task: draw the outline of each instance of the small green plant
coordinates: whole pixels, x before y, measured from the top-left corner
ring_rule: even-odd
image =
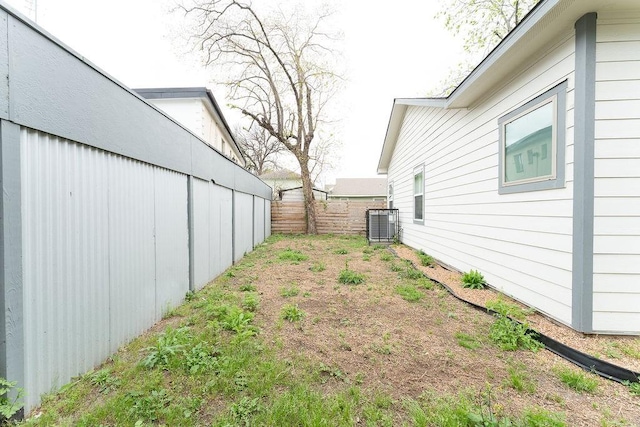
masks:
[[[297,304],[296,305],[288,304],[282,307],[281,314],[282,319],[286,320],[290,322],[296,322],[301,320],[305,317],[305,313],[299,308]]]
[[[362,260],[365,261],[369,261],[371,260],[371,256],[367,254],[363,254]]]
[[[349,269],[348,262],[345,262],[345,269],[341,270],[338,279],[339,283],[346,284],[351,284],[355,285],[363,283],[365,280],[365,276],[362,274]]]
[[[164,389],[159,390],[152,390],[150,394],[137,391],[127,393],[126,399],[130,406],[129,413],[132,418],[153,422],[158,420],[166,410],[171,402],[171,398]]]
[[[507,385],[512,388],[519,392],[525,392],[531,394],[535,393],[536,387],[535,382],[531,379],[526,370],[526,366],[521,363],[517,363],[508,367],[508,374]]]
[[[242,308],[250,312],[254,312],[257,310],[259,303],[259,297],[257,293],[252,292],[245,295],[242,302]]]
[[[475,270],[471,270],[463,274],[461,279],[462,281],[462,286],[466,288],[475,289],[484,289],[485,282],[484,277],[479,271]]]
[[[97,387],[100,393],[106,394],[116,388],[120,385],[120,381],[118,378],[114,377],[110,369],[104,368],[90,374],[90,380],[91,384]]]
[[[240,291],[245,292],[253,292],[257,290],[256,286],[254,284],[250,283],[245,283],[247,284],[242,284],[239,288]]]
[[[290,261],[293,263],[298,263],[307,260],[308,256],[304,254],[301,251],[288,248],[285,249],[278,254],[278,259],[282,261]]]
[[[566,427],[566,424],[564,420],[564,415],[561,413],[556,413],[537,407],[535,408],[530,408],[525,410],[523,414],[523,425],[531,427]]]
[[[299,287],[295,284],[293,284],[287,287],[282,287],[280,290],[280,294],[281,296],[286,298],[293,297],[298,295],[300,291]]]
[[[639,376],[637,382],[624,381],[623,384],[628,387],[631,394],[638,396],[640,396],[640,378]]]
[[[435,261],[433,257],[427,254],[424,251],[420,250],[418,252],[417,250],[417,255],[420,260],[421,265],[431,267],[435,265]]]
[[[231,414],[235,420],[247,427],[253,425],[251,421],[253,414],[257,413],[260,409],[259,399],[255,398],[251,399],[245,396],[240,400],[240,401],[231,405],[230,410]]]
[[[404,279],[412,280],[416,280],[420,279],[424,277],[424,274],[420,271],[416,269],[411,266],[407,266],[400,274],[400,277]]]
[[[395,291],[400,296],[405,300],[409,302],[417,302],[421,300],[425,295],[417,289],[415,285],[411,284],[402,284],[396,286]]]
[[[524,320],[526,316],[532,314],[534,310],[528,309],[523,309],[515,304],[505,301],[501,298],[497,298],[486,302],[486,308],[494,311],[503,316],[504,316],[519,320]]]
[[[254,315],[253,313],[245,311],[236,306],[231,306],[223,315],[221,318],[220,323],[223,329],[235,332],[237,334],[245,336],[251,336],[257,334],[256,328],[251,325]]]
[[[371,247],[366,247],[366,248],[362,250],[363,254],[372,254],[374,251],[375,250]]]
[[[479,340],[475,337],[462,332],[458,332],[454,335],[457,341],[460,346],[472,350],[478,349],[482,345]]]
[[[595,378],[584,372],[574,370],[566,367],[556,368],[555,371],[559,379],[565,384],[576,391],[581,392],[593,393],[597,387],[598,383]]]
[[[490,328],[490,339],[496,343],[502,350],[511,351],[519,349],[527,349],[535,352],[544,346],[528,333],[528,325],[524,323],[519,323],[503,316],[497,315],[495,321]]]
[[[185,352],[185,367],[190,374],[196,374],[212,370],[217,365],[217,360],[212,349],[204,342],[200,342],[194,346],[187,352]]]
[[[17,382],[11,382],[0,376],[0,424],[2,424],[2,419],[9,419],[15,415],[23,406],[18,402],[22,399],[24,393],[20,387],[16,389],[17,393],[14,399],[10,399],[8,396],[11,391],[16,387]]]
[[[393,272],[398,272],[403,271],[403,267],[395,263],[391,263],[389,269]]]
[[[325,270],[326,268],[325,264],[321,262],[316,262],[308,269],[311,270],[313,272],[321,272]]]
[[[196,296],[194,291],[190,290],[186,292],[185,297],[185,301],[189,302],[190,301],[191,301],[196,298],[194,297]]]
[[[180,353],[184,347],[185,342],[189,337],[188,328],[185,327],[177,329],[169,327],[158,338],[155,345],[150,347],[144,348],[143,351],[148,351],[148,355],[142,360],[142,365],[147,368],[152,369],[156,367],[167,367],[176,357]]]
[[[380,255],[380,259],[383,261],[387,262],[392,260],[393,258],[393,257],[390,253],[386,252],[382,252]]]
[[[348,250],[347,250],[343,248],[341,248],[334,250],[333,254],[339,254],[341,255],[348,254]]]
[[[434,284],[432,281],[425,277],[422,277],[414,281],[416,287],[422,289],[429,290],[433,288]]]

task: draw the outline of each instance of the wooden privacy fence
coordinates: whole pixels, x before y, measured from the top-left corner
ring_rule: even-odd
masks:
[[[364,235],[366,231],[366,209],[382,209],[386,207],[386,201],[357,201],[329,200],[327,201],[316,201],[317,227],[319,234],[359,234]],[[272,233],[304,233],[306,229],[304,202],[278,201],[273,201],[271,205]]]

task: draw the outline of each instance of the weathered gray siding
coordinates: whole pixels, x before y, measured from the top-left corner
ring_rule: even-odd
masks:
[[[632,333],[640,333],[640,12],[614,15],[598,14],[596,56],[596,101],[594,233],[594,266],[593,325],[595,331],[626,331]]]
[[[388,179],[394,183],[394,208],[399,208],[402,242],[420,249],[461,270],[477,269],[482,272],[489,283],[506,293],[531,305],[565,323],[571,322],[573,121],[574,36],[569,32],[544,51],[535,53],[529,62],[499,88],[468,109],[447,109],[411,106],[407,109],[390,165]],[[559,189],[498,195],[498,118],[565,80],[568,80],[566,115],[566,187]],[[413,220],[413,170],[423,164],[425,173],[425,224],[415,224]]]

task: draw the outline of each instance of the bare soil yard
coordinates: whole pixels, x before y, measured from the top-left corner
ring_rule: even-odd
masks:
[[[389,259],[387,249],[358,246],[358,240],[333,237],[283,239],[274,243],[271,250],[275,253],[289,248],[307,255],[308,259],[292,265],[268,260],[262,265],[256,264],[256,281],[261,297],[261,306],[256,320],[270,341],[280,346],[283,357],[302,355],[314,359],[353,381],[358,379],[364,387],[383,390],[399,400],[409,397],[417,400],[426,393],[455,394],[466,388],[479,396],[490,388],[493,410],[510,415],[518,415],[527,407],[536,406],[565,414],[567,426],[640,425],[640,397],[634,396],[622,385],[590,375],[598,384],[593,393],[579,392],[562,383],[557,372],[567,369],[578,372],[577,368],[547,351],[502,351],[488,338],[494,318],[471,308],[452,297],[441,287],[419,290],[425,296],[416,302],[407,302],[395,289],[407,281],[391,266],[405,266],[400,258]],[[294,303],[307,315],[300,323],[279,323],[282,305]],[[350,270],[364,274],[365,282],[357,285],[341,285],[337,279],[347,263]],[[601,337],[591,344],[602,351],[616,343],[617,339]],[[519,372],[532,386],[527,390],[518,390],[512,385]],[[413,250],[401,246],[395,248],[398,254],[419,264]],[[459,275],[445,271],[439,278],[453,284]],[[284,297],[282,290],[287,287],[299,287],[297,296]],[[574,345],[580,340],[574,332],[564,331]],[[626,337],[627,344],[640,348],[639,339]],[[638,365],[638,360],[626,356],[630,369]],[[568,329],[548,321],[546,328]],[[314,272],[309,270],[321,263],[325,270]]]
[[[587,373],[545,350],[503,350],[496,342],[497,337],[520,344],[532,344],[494,317],[473,309],[424,277],[422,271],[450,285],[470,299],[485,304],[497,300],[523,317],[526,313],[491,290],[471,291],[459,287],[459,274],[438,267],[412,267],[405,259],[419,265],[415,250],[404,247],[369,246],[364,238],[351,236],[274,236],[198,293],[188,295],[186,304],[167,313],[164,320],[124,347],[99,368],[74,380],[59,392],[44,398],[43,406],[32,413],[27,425],[96,426],[136,425],[219,426],[496,426],[640,426],[640,391]],[[583,337],[536,314],[529,314],[522,318],[549,335],[635,369],[640,359],[640,338]]]

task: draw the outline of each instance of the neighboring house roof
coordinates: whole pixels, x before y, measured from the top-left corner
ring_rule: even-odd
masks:
[[[300,180],[302,179],[301,175],[297,173],[287,169],[279,169],[281,170],[271,171],[263,174],[258,177],[263,180]]]
[[[202,99],[216,121],[222,125],[223,131],[234,146],[240,157],[240,161],[244,162],[244,154],[235,139],[234,135],[221,110],[212,92],[205,87],[184,87],[180,88],[150,88],[132,89],[141,96],[146,99],[193,99],[198,98]]]
[[[378,197],[382,196],[386,197],[387,193],[386,185],[387,181],[386,178],[336,178],[336,182],[330,193],[330,197]]]
[[[394,102],[377,171],[381,174],[387,173],[389,164],[407,106],[419,106],[450,109],[461,109],[470,107],[493,88],[502,83],[508,81],[511,74],[535,52],[554,43],[560,34],[571,28],[580,17],[595,10],[603,11],[637,7],[637,0],[613,0],[605,2],[601,0],[541,0],[523,19],[484,59],[456,88],[448,97],[438,98],[396,98]]]

